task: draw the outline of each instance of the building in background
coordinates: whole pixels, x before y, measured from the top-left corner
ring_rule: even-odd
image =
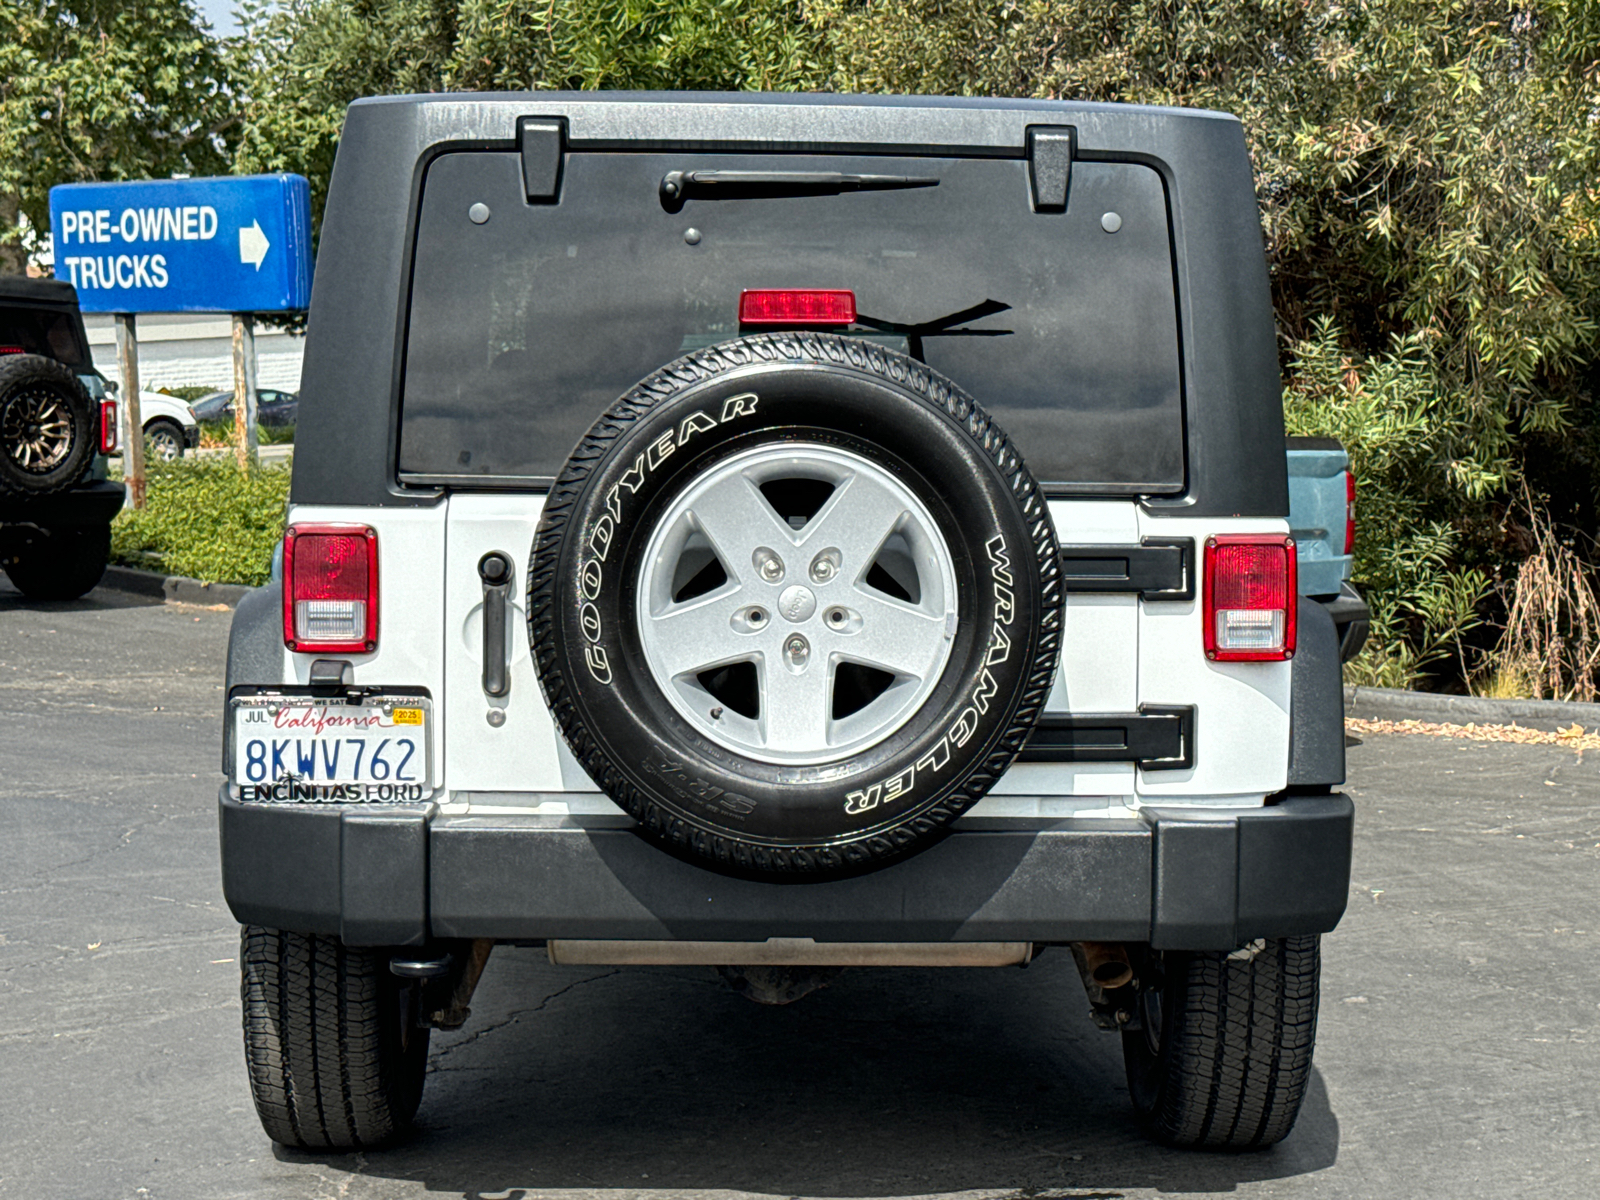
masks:
[[[140,386],[147,390],[198,386],[213,389],[233,388],[231,318],[227,315],[181,313],[142,315],[137,318]],[[258,387],[298,392],[305,339],[258,321],[255,332]],[[85,314],[84,320],[95,363],[106,377],[116,378],[116,351],[113,318],[107,314]]]

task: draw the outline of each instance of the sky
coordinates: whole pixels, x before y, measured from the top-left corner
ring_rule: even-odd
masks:
[[[198,0],[198,6],[201,13],[209,23],[217,36],[229,36],[237,32],[238,27],[233,11],[237,4],[237,0]]]

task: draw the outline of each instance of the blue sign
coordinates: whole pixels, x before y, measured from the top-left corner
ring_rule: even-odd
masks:
[[[59,185],[50,191],[55,276],[76,286],[82,311],[126,313],[183,312],[272,312],[304,310],[309,304],[311,274],[309,184],[303,176],[285,174],[153,181]]]

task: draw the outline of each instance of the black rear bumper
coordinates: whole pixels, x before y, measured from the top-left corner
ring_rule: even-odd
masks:
[[[125,500],[125,486],[119,482],[98,480],[44,495],[9,493],[0,496],[0,524],[14,523],[35,525],[47,529],[109,524],[122,508]]]
[[[1152,807],[1133,819],[962,820],[949,837],[914,857],[867,875],[820,883],[766,883],[722,876],[674,858],[640,838],[626,819],[442,814],[433,806],[281,805],[235,802],[224,791],[220,803],[224,895],[242,923],[342,936],[350,944],[413,945],[440,938],[762,941],[776,936],[855,942],[1114,940],[1150,943],[1160,949],[1232,949],[1251,939],[1327,932],[1346,909],[1354,807],[1344,794],[1290,797],[1264,808],[1226,811]]]

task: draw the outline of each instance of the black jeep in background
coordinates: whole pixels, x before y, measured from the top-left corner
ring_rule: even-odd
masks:
[[[74,287],[62,281],[0,276],[0,564],[14,585],[32,600],[73,600],[91,590],[103,575],[110,548],[110,523],[125,501],[123,484],[107,480],[103,452],[115,447],[116,407],[91,359]]]

